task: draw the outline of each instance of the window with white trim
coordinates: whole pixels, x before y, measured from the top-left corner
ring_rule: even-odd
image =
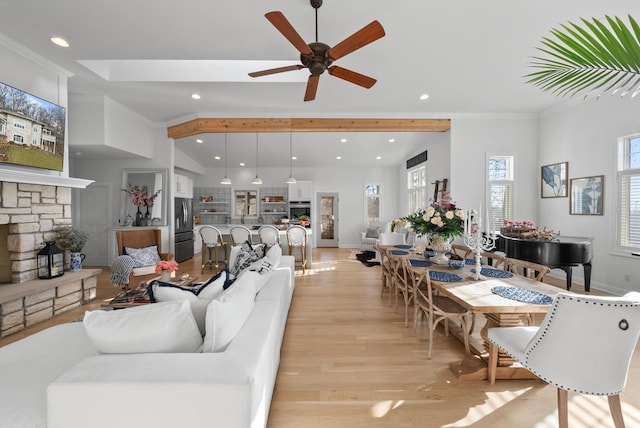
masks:
[[[618,173],[617,181],[618,189],[617,240],[619,250],[635,252],[640,250],[640,134],[620,138],[618,146]]]
[[[365,215],[366,225],[380,222],[381,214],[381,185],[378,183],[373,183],[371,184],[366,184],[364,189],[365,203]]]
[[[488,226],[490,231],[499,231],[505,220],[512,220],[513,212],[514,172],[514,157],[502,155],[490,155],[488,158],[488,195],[489,199],[487,212],[481,215],[489,215],[489,220]]]
[[[13,123],[13,127],[17,129],[26,129],[24,120],[16,118],[14,118]]]
[[[408,203],[408,212],[413,213],[417,210],[425,207],[427,203],[427,189],[426,166],[422,165],[408,171],[407,175]]]
[[[14,134],[13,137],[13,141],[17,143],[23,143],[24,141],[24,136],[23,136],[19,134]]]

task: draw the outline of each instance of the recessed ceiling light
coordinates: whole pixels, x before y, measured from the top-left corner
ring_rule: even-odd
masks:
[[[297,160],[297,156],[292,156],[291,159],[293,160]]]
[[[244,162],[240,162],[239,166],[240,165],[241,166],[245,166],[245,163]]]
[[[76,154],[74,155],[81,156],[82,156],[82,152],[78,151],[74,153]]]
[[[379,160],[383,158],[380,156],[376,156],[376,160]]]
[[[196,143],[202,144],[203,142],[203,140],[201,139],[196,139]]]
[[[341,156],[337,156],[336,158],[337,160],[341,160],[343,158]]]
[[[390,143],[394,143],[396,141],[395,138],[391,138],[387,141]]]
[[[192,99],[197,100],[201,99],[201,96],[199,94],[195,93],[191,93],[190,96]]]
[[[347,139],[345,138],[343,138],[339,141],[342,143],[346,143],[347,141]]]
[[[429,95],[425,93],[425,94],[420,95],[419,99],[422,100],[427,100],[429,97]]]
[[[214,157],[215,160],[220,160],[221,158],[221,157],[217,155],[215,156]]]
[[[69,47],[69,43],[63,38],[58,36],[55,36],[50,39],[54,44],[55,44],[61,47]]]

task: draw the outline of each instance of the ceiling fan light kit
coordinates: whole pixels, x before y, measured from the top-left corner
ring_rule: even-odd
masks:
[[[308,44],[304,40],[281,12],[277,11],[268,12],[265,16],[280,33],[300,52],[301,65],[294,65],[248,73],[252,77],[257,77],[307,68],[310,72],[305,93],[304,101],[311,101],[315,99],[320,75],[326,71],[333,76],[368,89],[376,83],[375,79],[342,67],[331,65],[334,61],[367,45],[385,36],[384,28],[376,19],[333,47],[318,41],[318,9],[322,4],[322,0],[310,0],[311,5],[315,10],[315,29],[316,41]]]

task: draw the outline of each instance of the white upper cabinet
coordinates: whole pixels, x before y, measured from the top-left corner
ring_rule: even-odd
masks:
[[[174,197],[187,198],[193,198],[193,183],[192,179],[187,176],[182,175],[178,174],[174,174],[175,179],[174,182]]]
[[[297,182],[289,185],[289,202],[304,201],[311,201],[313,197],[312,186],[312,181],[304,180],[298,180]]]

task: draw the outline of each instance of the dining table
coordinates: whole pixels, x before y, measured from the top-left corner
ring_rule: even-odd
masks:
[[[479,380],[487,378],[488,343],[487,332],[489,328],[527,325],[538,314],[546,314],[555,296],[559,293],[567,291],[557,287],[483,264],[480,269],[481,279],[475,279],[475,261],[467,258],[463,267],[457,268],[434,263],[421,252],[407,246],[389,246],[388,251],[407,252],[403,256],[416,261],[414,266],[428,270],[432,287],[439,293],[450,298],[464,307],[474,314],[484,316],[485,322],[480,330],[474,329],[469,339],[472,356],[450,363],[450,368],[460,380]],[[519,365],[506,353],[500,352],[498,359],[497,379],[536,379],[537,377]],[[451,327],[452,334],[461,339],[463,332]]]

